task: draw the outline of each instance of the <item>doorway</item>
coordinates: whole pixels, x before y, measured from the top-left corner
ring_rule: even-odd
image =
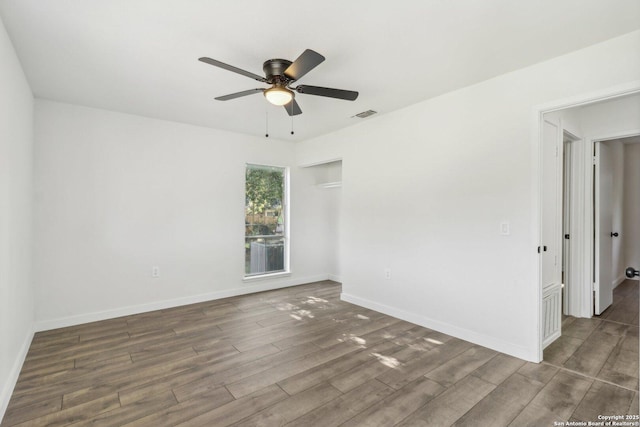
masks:
[[[593,314],[597,316],[603,315],[614,302],[614,289],[626,280],[625,270],[628,265],[636,265],[640,257],[640,228],[637,224],[640,211],[640,197],[637,192],[640,187],[640,145],[640,134],[623,138],[609,139],[595,142],[594,207],[594,269],[595,273]]]
[[[562,335],[561,327],[550,341],[546,335],[549,322],[560,323],[560,314],[550,309],[547,298],[549,271],[553,270],[554,257],[547,256],[554,252],[560,254],[561,273],[557,277],[562,286],[562,313],[578,318],[589,318],[594,315],[595,253],[595,224],[596,214],[593,208],[596,195],[593,187],[596,176],[594,151],[599,144],[612,145],[609,141],[626,138],[640,134],[640,96],[637,88],[605,99],[584,100],[562,108],[540,112],[539,120],[540,154],[541,174],[539,178],[541,195],[540,202],[540,240],[542,251],[538,258],[540,269],[539,277],[540,295],[540,356],[542,360],[542,350]],[[611,288],[621,281],[619,275],[625,270],[619,266],[627,261],[622,250],[622,239],[618,239],[617,252],[613,252],[611,263],[615,262],[616,277],[609,281]],[[554,149],[562,153],[555,163],[548,162]],[[548,184],[553,181],[554,172],[560,184],[556,188]],[[622,218],[618,214],[616,228],[622,230]],[[627,140],[614,143],[625,147]],[[553,211],[559,226],[554,227]],[[557,138],[555,143],[548,142],[551,137]],[[613,224],[608,237],[613,238]],[[554,134],[551,130],[554,125],[558,129]],[[640,189],[640,182],[632,184]],[[614,197],[621,198],[621,191]],[[617,157],[624,160],[624,154]],[[636,241],[640,243],[640,234]],[[599,312],[604,312],[604,305]],[[558,192],[561,196],[558,203]]]

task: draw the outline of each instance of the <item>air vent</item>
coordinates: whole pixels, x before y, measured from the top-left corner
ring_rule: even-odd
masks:
[[[363,112],[362,112],[351,117],[365,118],[368,117],[377,113],[376,111],[372,110],[368,110]]]

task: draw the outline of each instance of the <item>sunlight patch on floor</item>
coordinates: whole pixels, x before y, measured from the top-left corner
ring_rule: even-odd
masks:
[[[359,319],[367,320],[371,319],[369,317],[359,314],[358,313],[355,317]]]
[[[365,347],[366,343],[366,340],[353,334],[344,334],[343,333],[342,338],[338,338],[339,343],[340,342],[350,342],[354,343],[363,348],[367,348]]]
[[[443,344],[442,342],[434,339],[428,338],[424,338],[421,340],[408,344],[408,347],[414,350],[423,351],[429,351]]]
[[[295,313],[303,317],[314,318],[314,316],[310,310],[301,309],[296,311],[295,312]]]
[[[278,303],[275,308],[281,311],[290,311],[299,309],[299,307],[290,303]]]
[[[396,358],[388,356],[385,356],[381,354],[377,353],[371,353],[371,355],[377,358],[379,362],[388,367],[396,369],[400,364],[400,363]]]
[[[423,342],[419,342],[417,343],[412,343],[407,345],[407,347],[413,350],[420,351],[429,351],[435,348],[435,346],[431,344]]]
[[[324,303],[328,303],[328,300],[325,299],[312,296],[308,296],[307,299],[306,303],[313,304],[320,302]]]
[[[289,316],[294,319],[298,320],[302,320],[303,318],[307,318],[312,319],[315,317],[311,311],[309,310],[302,309],[298,309],[298,310],[293,311]]]

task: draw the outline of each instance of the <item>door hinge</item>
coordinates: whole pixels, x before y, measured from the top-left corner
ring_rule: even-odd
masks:
[[[595,155],[593,158],[593,165],[596,165],[597,163],[597,159]]]

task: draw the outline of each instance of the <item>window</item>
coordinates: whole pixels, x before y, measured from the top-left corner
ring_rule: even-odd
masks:
[[[247,164],[246,169],[245,192],[245,277],[257,276],[261,275],[288,271],[288,214],[287,209],[288,187],[288,172],[287,168],[259,165]]]

